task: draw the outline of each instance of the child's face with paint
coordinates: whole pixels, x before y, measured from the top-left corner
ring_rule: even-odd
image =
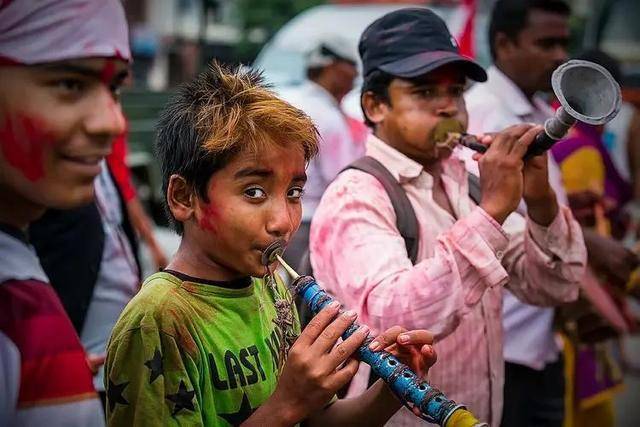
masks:
[[[302,211],[301,198],[306,180],[304,155],[301,148],[296,146],[284,147],[270,143],[256,153],[239,153],[222,169],[213,174],[208,185],[208,203],[196,196],[191,219],[185,223],[185,236],[194,241],[206,257],[218,279],[225,280],[248,275],[260,277],[266,272],[261,262],[262,251],[277,238],[288,242],[300,225]]]
[[[87,203],[93,198],[93,181],[100,171],[100,162],[110,153],[112,140],[126,129],[118,98],[118,90],[127,73],[127,63],[114,59],[90,58],[31,66],[0,66],[0,197],[20,198],[38,207],[69,208]]]

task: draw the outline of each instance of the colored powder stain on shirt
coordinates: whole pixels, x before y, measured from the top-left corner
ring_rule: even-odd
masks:
[[[7,162],[16,169],[20,170],[27,179],[33,182],[41,179],[44,175],[43,153],[45,145],[52,145],[52,140],[39,120],[25,115],[18,114],[14,116],[8,116],[0,128],[0,145],[3,154]]]
[[[175,308],[170,308],[165,311],[166,314],[171,320],[168,332],[177,339],[179,346],[188,354],[194,356],[198,350],[195,342],[183,320],[183,313],[178,312]]]
[[[284,334],[276,324],[275,297],[265,282],[255,278],[246,287],[232,288],[191,281],[185,281],[167,272],[160,272],[150,277],[124,311],[113,330],[105,365],[105,385],[107,389],[107,419],[110,426],[130,425],[135,420],[144,418],[149,425],[165,425],[169,424],[221,426],[238,425],[248,418],[275,390],[282,360],[278,351]],[[287,291],[285,285],[278,281],[277,291],[280,295]],[[300,331],[299,324],[295,321],[294,330],[296,336]],[[293,317],[298,318],[293,306]]]

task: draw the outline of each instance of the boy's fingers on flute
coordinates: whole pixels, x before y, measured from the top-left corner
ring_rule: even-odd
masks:
[[[433,334],[426,330],[413,330],[411,331],[405,331],[398,334],[396,338],[396,342],[401,345],[410,345],[433,344]]]
[[[338,316],[327,326],[324,329],[311,345],[313,350],[322,353],[328,353],[333,348],[340,337],[355,320],[357,318],[357,314],[353,311],[349,310],[342,313]]]
[[[421,349],[421,353],[425,358],[427,362],[428,366],[431,366],[437,362],[437,354],[432,346],[428,344],[424,344]]]
[[[331,358],[331,362],[332,370],[336,368],[355,353],[358,348],[362,345],[369,332],[369,327],[362,325],[358,330],[345,340],[333,348],[329,354]]]
[[[407,329],[403,327],[399,326],[393,326],[378,336],[370,343],[369,348],[373,351],[378,351],[396,343],[397,337],[402,333],[407,331]]]
[[[420,349],[420,354],[422,358],[422,365],[420,369],[420,375],[426,379],[429,369],[437,362],[437,355],[435,349],[431,345],[425,344]]]
[[[358,370],[359,366],[359,361],[354,358],[350,358],[343,366],[335,372],[331,378],[332,384],[332,388],[339,390],[349,383],[350,380],[354,377]]]
[[[330,304],[319,312],[309,323],[304,329],[296,341],[300,345],[311,346],[336,316],[340,310],[340,304],[335,301]]]

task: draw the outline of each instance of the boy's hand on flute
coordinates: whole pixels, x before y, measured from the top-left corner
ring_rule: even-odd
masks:
[[[337,341],[357,317],[354,312],[348,311],[338,315],[340,305],[336,302],[328,306],[312,319],[293,345],[290,350],[276,389],[271,397],[263,406],[268,406],[271,413],[280,413],[284,425],[294,425],[324,407],[338,391],[348,383],[358,370],[359,363],[357,359],[351,357],[364,341],[369,331],[367,327],[363,326],[346,340],[336,345]]]
[[[408,366],[419,376],[426,379],[429,368],[436,362],[437,358],[435,351],[431,345],[433,342],[433,336],[428,330],[415,330],[409,331],[405,328],[400,326],[395,326],[390,328],[373,340],[369,346],[371,350],[376,351],[385,350],[395,356],[404,364]]]
[[[429,332],[425,330],[413,330],[409,331],[401,326],[393,326],[377,337],[370,343],[369,348],[374,351],[386,350],[398,358],[401,362],[409,367],[421,378],[426,379],[430,367],[434,365],[437,359],[436,353],[431,344],[433,343],[433,335]],[[417,407],[412,409],[416,415],[420,416],[420,411]]]

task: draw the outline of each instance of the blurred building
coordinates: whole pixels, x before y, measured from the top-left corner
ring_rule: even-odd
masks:
[[[134,86],[138,88],[149,88],[155,90],[160,90],[171,87],[196,75],[202,65],[209,59],[215,57],[227,62],[235,62],[234,47],[238,44],[241,34],[238,17],[234,12],[235,4],[234,0],[138,0],[123,2],[130,27],[132,52],[134,57],[133,68]]]

